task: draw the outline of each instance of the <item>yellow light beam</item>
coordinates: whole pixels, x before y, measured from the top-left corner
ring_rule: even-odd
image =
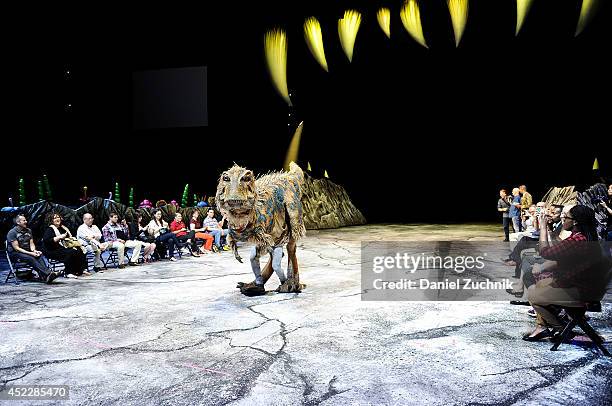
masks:
[[[272,81],[276,89],[290,107],[292,104],[289,95],[287,83],[287,37],[284,31],[280,29],[274,29],[269,31],[265,34],[264,43],[265,54],[268,67]]]
[[[448,6],[451,17],[454,33],[456,47],[458,47],[465,29],[467,21],[468,15],[469,4],[468,0],[448,0]]]
[[[598,0],[582,0],[581,10],[575,34],[577,36],[583,31],[591,20],[594,14],[594,12],[598,3]]]
[[[418,3],[416,0],[406,0],[403,4],[400,13],[401,20],[406,30],[413,38],[418,43],[427,48],[428,46],[424,37],[421,21],[420,11]]]
[[[329,178],[329,176],[326,170],[324,172],[324,176],[325,178]]]
[[[307,167],[307,171],[312,171],[311,165],[309,161],[308,160]]]
[[[516,25],[515,36],[518,34],[522,27],[526,16],[530,10],[534,0],[516,0],[517,6],[517,18]]]
[[[301,137],[303,126],[303,120],[297,128],[291,140],[287,153],[284,165],[284,169],[287,171],[289,170],[289,166],[291,162],[297,162],[298,155]]]
[[[382,8],[378,10],[377,15],[377,19],[379,24],[381,28],[388,38],[390,38],[390,20],[391,16],[390,11],[388,8]]]
[[[309,49],[315,59],[326,72],[328,72],[328,67],[325,56],[324,49],[321,27],[319,21],[314,17],[309,17],[304,24],[304,34]]]
[[[599,163],[597,158],[595,158],[593,165],[592,170],[599,170]]]
[[[352,61],[354,46],[356,38],[361,22],[361,14],[354,10],[346,10],[343,18],[338,20],[338,29],[341,45],[350,62]]]

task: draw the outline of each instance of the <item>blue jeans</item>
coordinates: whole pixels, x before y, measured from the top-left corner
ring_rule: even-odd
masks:
[[[511,219],[508,217],[503,217],[503,227],[505,238],[505,240],[509,240],[509,227]]]
[[[220,240],[222,235],[223,236],[227,236],[228,234],[228,230],[226,229],[217,229],[207,232],[214,236],[214,244],[218,247],[222,246],[221,245]]]
[[[511,218],[515,234],[517,232],[521,232],[522,230],[522,224],[520,216],[516,216]]]
[[[49,275],[50,271],[47,266],[42,257],[34,257],[30,255],[19,252],[12,252],[8,255],[10,255],[11,261],[16,262],[16,260],[20,260],[25,263],[29,265],[35,269],[39,275],[39,278],[44,281],[47,277]],[[27,278],[31,277],[31,271],[28,271],[28,273],[23,275]]]
[[[178,243],[177,238],[175,234],[171,232],[167,232],[167,233],[161,235],[156,238],[156,244],[160,245],[162,244],[167,245],[169,258],[171,258],[174,256],[175,246]]]

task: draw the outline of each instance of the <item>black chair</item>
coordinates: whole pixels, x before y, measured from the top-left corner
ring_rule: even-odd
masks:
[[[118,254],[116,248],[106,248],[108,249],[104,252],[108,252],[108,256],[107,256],[106,260],[101,256],[102,261],[105,269],[107,269],[108,263],[112,261],[115,266],[119,266],[118,259]],[[137,262],[144,263],[144,247],[141,247],[140,253]],[[126,248],[124,252],[128,251],[126,250],[131,250],[133,255],[133,248]],[[131,255],[130,258],[131,261]]]
[[[5,241],[5,250],[7,261],[9,265],[9,271],[5,280],[6,284],[12,276],[16,285],[18,285],[18,280],[16,270],[21,269],[26,269],[31,270],[30,266],[18,260],[13,263],[10,257],[8,250],[8,243],[9,242]]]
[[[600,302],[594,302],[592,303],[588,303],[586,307],[580,308],[573,307],[555,306],[557,308],[565,312],[564,320],[566,323],[560,335],[555,341],[554,345],[549,349],[552,351],[556,351],[562,343],[569,341],[574,327],[579,326],[583,331],[603,354],[609,357],[611,356],[608,350],[603,345],[604,340],[589,324],[585,316],[585,312],[600,312],[602,311]]]
[[[45,255],[43,257],[48,267],[51,272],[55,272],[59,271],[61,276],[66,276],[64,263],[53,259],[49,258]],[[44,241],[40,239],[39,246],[44,247]]]
[[[50,258],[44,257],[44,258],[50,271],[53,272],[60,272],[60,275],[65,277],[66,276],[65,269],[65,264],[62,262]]]

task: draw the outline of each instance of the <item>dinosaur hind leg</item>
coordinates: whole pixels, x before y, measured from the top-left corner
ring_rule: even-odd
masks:
[[[302,291],[306,286],[305,284],[301,284],[299,278],[299,271],[297,259],[296,254],[296,250],[297,246],[295,240],[291,239],[287,244],[288,260],[287,279],[277,290],[278,292],[283,293],[289,293],[293,292],[298,293]]]

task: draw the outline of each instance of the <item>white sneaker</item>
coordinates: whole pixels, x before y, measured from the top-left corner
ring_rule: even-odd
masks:
[[[174,257],[172,257],[171,256],[170,261],[174,262],[178,260]]]
[[[65,277],[67,278],[78,279],[78,277],[76,275],[72,274],[66,274]]]

